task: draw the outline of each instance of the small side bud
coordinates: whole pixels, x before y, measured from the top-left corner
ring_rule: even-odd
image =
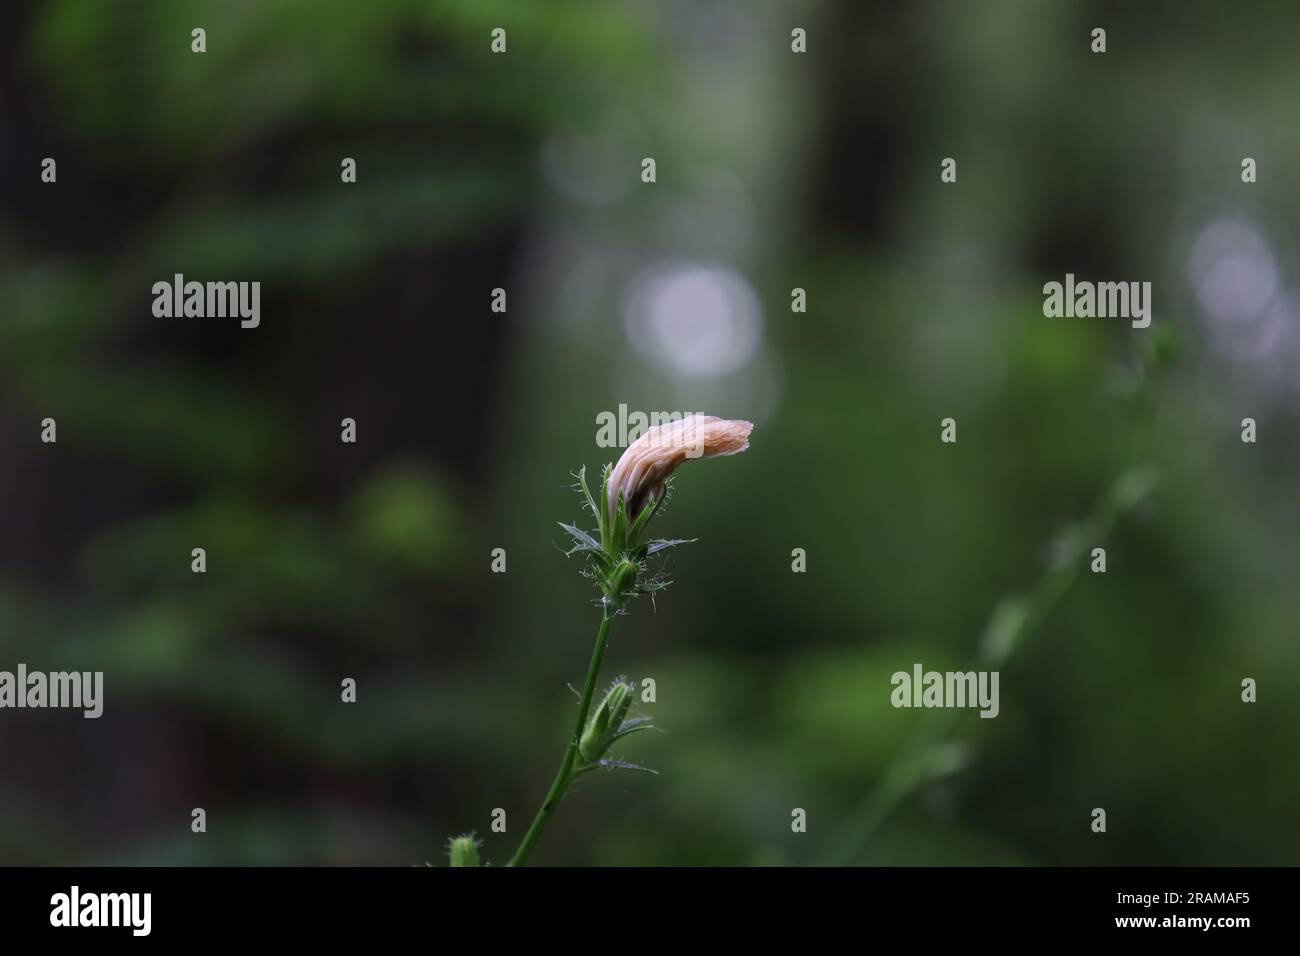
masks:
[[[616,564],[609,573],[604,583],[604,589],[607,600],[616,607],[622,607],[635,593],[637,578],[640,569],[637,562],[625,559]]]
[[[465,834],[452,839],[449,847],[450,867],[477,867],[481,866],[478,854],[478,843],[472,834]]]
[[[579,753],[585,763],[594,764],[602,758],[621,730],[636,690],[635,685],[620,677],[609,689],[592,716],[579,742]]]

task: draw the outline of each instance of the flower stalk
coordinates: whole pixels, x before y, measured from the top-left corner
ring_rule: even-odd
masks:
[[[611,685],[593,712],[594,698],[614,619],[639,595],[657,593],[671,583],[664,574],[649,568],[649,558],[688,541],[684,539],[651,539],[646,536],[648,525],[668,497],[671,474],[686,460],[737,454],[746,450],[752,423],[694,415],[649,430],[628,447],[615,466],[605,466],[598,497],[588,487],[585,468],[579,470],[576,487],[598,527],[592,532],[560,522],[573,543],[566,556],[578,554],[586,559],[582,574],[592,580],[600,594],[601,619],[581,693],[575,722],[554,780],[509,865],[525,866],[572,782],[583,773],[597,768],[647,770],[608,755],[611,749],[622,738],[653,727],[648,718],[628,717],[636,687],[621,677]]]
[[[613,615],[606,613],[602,618],[590,661],[579,706],[575,728],[565,752],[560,768],[544,800],[509,865],[520,866],[525,864],[559,803],[567,791],[574,778],[581,772],[579,768],[580,743],[598,676],[607,646]]]

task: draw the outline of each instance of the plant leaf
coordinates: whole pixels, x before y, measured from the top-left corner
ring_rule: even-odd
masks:
[[[658,729],[651,723],[649,718],[635,718],[623,722],[620,726],[619,730],[610,736],[609,741],[611,745],[615,742],[625,737],[644,730]]]
[[[654,539],[647,543],[646,557],[662,551],[687,543],[695,543],[699,539]]]
[[[602,549],[598,540],[589,533],[575,526],[561,522],[557,522],[573,539],[577,547],[568,553],[572,554],[576,551],[582,550],[601,551]]]
[[[629,770],[658,775],[658,771],[639,765],[625,761],[607,757],[602,759],[592,766],[598,766],[607,769],[620,769]]]

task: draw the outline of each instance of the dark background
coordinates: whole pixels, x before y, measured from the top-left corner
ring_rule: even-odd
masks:
[[[0,711],[0,864],[438,864],[448,835],[476,829],[492,864],[508,860],[558,762],[598,615],[554,522],[580,517],[569,472],[617,457],[594,441],[600,411],[696,410],[756,422],[745,457],[685,468],[658,533],[701,540],[674,553],[674,587],[618,623],[605,673],[655,678],[658,733],[632,739],[624,752],[660,775],[589,775],[563,805],[534,862],[596,864],[1277,864],[1297,861],[1297,402],[1300,398],[1298,11],[1292,3],[775,2],[119,2],[56,0],[6,6],[0,38],[0,668],[104,670],[105,716],[93,722],[72,711]],[[1002,663],[999,719],[962,712],[949,736],[915,737],[921,714],[888,705],[893,671],[964,666],[1001,608],[1086,560],[1098,496],[1158,472],[1159,491],[1128,503],[1108,540],[1108,573],[1084,573]],[[1145,332],[1118,320],[1044,318],[1041,287],[1064,276],[1153,282],[1156,318]],[[244,331],[235,319],[155,319],[150,288],[178,271],[190,279],[262,282],[262,327]],[[1158,334],[1179,345],[1159,385],[1138,373]],[[958,420],[958,444],[939,443],[939,420]],[[940,183],[939,162],[958,158],[958,183]],[[489,52],[492,28],[508,30],[508,54]],[[357,444],[339,442],[341,418],[358,420]],[[1259,421],[1258,444],[1239,441],[1244,416]],[[807,29],[809,53],[790,52],[791,28]],[[58,444],[40,443],[42,418],[58,420]],[[340,183],[341,158],[357,159],[358,183]],[[1242,678],[1259,681],[1259,703],[1240,702]],[[1093,27],[1107,28],[1108,53],[1089,52]],[[339,702],[342,678],[358,680],[358,703]],[[790,312],[791,288],[807,289],[808,313]],[[190,832],[191,808],[207,809],[208,833]],[[1090,832],[1092,808],[1107,808],[1108,833]],[[657,183],[639,182],[643,156],[657,159]],[[508,289],[508,312],[489,310],[493,287]],[[1258,160],[1259,182],[1241,183],[1244,156]],[[39,181],[45,156],[58,160],[57,184]],[[792,548],[807,549],[808,572],[791,574]],[[190,549],[202,546],[209,571],[191,574]],[[808,811],[808,833],[791,833],[793,807]],[[207,54],[189,51],[195,26],[207,29]],[[507,810],[508,833],[488,832],[496,807]],[[488,570],[495,547],[508,553],[505,575]]]

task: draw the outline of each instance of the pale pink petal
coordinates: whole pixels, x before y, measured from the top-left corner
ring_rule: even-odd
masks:
[[[691,415],[679,420],[650,428],[626,449],[611,473],[608,488],[610,513],[616,506],[618,495],[622,493],[632,520],[650,502],[659,498],[668,477],[686,460],[738,454],[746,450],[753,425],[749,421],[721,419],[713,416]]]

